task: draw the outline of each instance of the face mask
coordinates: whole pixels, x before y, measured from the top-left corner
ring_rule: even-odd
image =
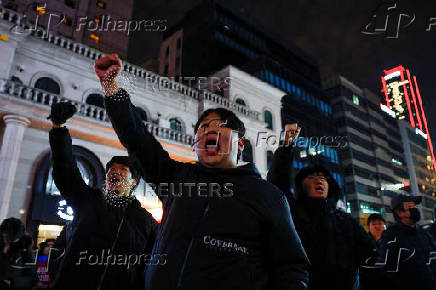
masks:
[[[409,208],[410,215],[410,219],[416,222],[420,220],[421,217],[420,214],[419,210],[416,208]]]

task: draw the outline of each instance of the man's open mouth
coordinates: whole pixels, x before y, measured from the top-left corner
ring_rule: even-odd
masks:
[[[116,184],[120,182],[120,179],[115,177],[112,177],[110,180],[111,183]]]
[[[314,188],[316,189],[315,190],[322,193],[324,192],[324,188],[322,186],[318,186]]]
[[[208,135],[206,141],[205,146],[206,144],[206,151],[207,155],[212,155],[210,156],[217,155],[219,146],[219,135],[215,134],[211,134],[213,135]]]

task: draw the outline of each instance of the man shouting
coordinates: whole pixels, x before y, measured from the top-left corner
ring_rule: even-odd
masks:
[[[96,61],[95,69],[106,95],[105,105],[108,115],[119,138],[128,151],[140,164],[143,177],[152,184],[180,184],[191,185],[182,187],[182,192],[175,195],[170,192],[156,191],[164,206],[164,213],[159,234],[153,252],[167,255],[166,265],[150,266],[146,271],[146,290],[175,289],[215,289],[219,290],[234,289],[306,289],[308,260],[294,227],[286,198],[276,187],[263,180],[252,163],[238,167],[237,161],[243,149],[245,129],[244,125],[234,113],[222,108],[206,110],[199,118],[195,126],[195,150],[199,161],[195,164],[177,162],[172,160],[156,139],[145,128],[143,123],[137,118],[128,94],[124,89],[118,87],[116,78],[121,68],[121,63],[117,55],[110,55]],[[222,192],[224,188],[231,189],[232,193]]]
[[[141,207],[139,202],[132,194],[137,186],[139,179],[139,175],[126,156],[115,156],[106,165],[106,180],[103,189],[89,187],[82,178],[73,154],[72,140],[68,130],[63,124],[72,116],[77,109],[70,103],[65,102],[53,104],[50,117],[54,126],[49,133],[53,164],[53,179],[61,194],[69,203],[73,207],[75,212],[73,233],[66,249],[65,255],[56,275],[55,289],[143,289],[143,283],[142,274],[147,263],[150,259],[152,247],[155,239],[157,224],[149,213]]]

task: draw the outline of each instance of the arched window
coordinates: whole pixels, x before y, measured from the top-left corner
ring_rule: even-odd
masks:
[[[50,93],[56,94],[60,94],[60,87],[58,83],[54,80],[52,78],[46,77],[40,77],[36,82],[34,86],[35,88],[40,89],[46,91]]]
[[[93,93],[89,95],[88,96],[86,99],[86,104],[97,106],[101,108],[104,108],[104,96],[100,94],[96,93]]]
[[[89,185],[92,180],[93,175],[92,171],[83,159],[77,159],[76,162],[82,177],[86,184]],[[50,167],[47,179],[45,193],[48,195],[56,196],[56,195],[60,196],[60,193],[54,182],[52,175],[53,168],[51,167]]]
[[[266,124],[267,122],[267,128],[272,130],[273,128],[273,122],[272,113],[270,111],[266,110],[264,112],[264,120]]]
[[[176,118],[172,118],[169,120],[170,124],[170,128],[173,130],[177,131],[182,132],[182,125],[181,121]]]
[[[60,224],[67,222],[72,219],[74,210],[61,195],[53,180],[52,173],[52,163],[50,153],[47,153],[41,161],[39,165],[36,169],[36,173],[32,188],[32,201],[29,209],[28,224],[35,229],[42,222]],[[76,159],[78,167],[83,179],[89,186],[99,188],[103,185],[105,178],[105,171],[100,161],[96,155],[83,147],[79,146],[73,146],[73,153]]]
[[[147,122],[148,120],[147,114],[145,110],[143,108],[139,107],[135,107],[136,112],[142,121],[143,121]]]
[[[242,155],[242,161],[247,162],[253,162],[253,151],[252,146],[249,140],[245,139],[244,150],[243,148]]]
[[[244,106],[246,106],[246,104],[244,100],[240,98],[238,98],[235,100],[236,104],[238,104]]]

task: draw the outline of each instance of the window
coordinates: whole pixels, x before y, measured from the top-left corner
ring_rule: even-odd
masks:
[[[93,105],[102,108],[104,108],[104,96],[100,94],[94,93],[89,95],[88,96],[86,99],[86,104]]]
[[[266,124],[267,122],[267,128],[272,130],[273,128],[273,122],[272,113],[270,111],[266,110],[265,112],[264,110],[264,120]]]
[[[180,65],[180,57],[179,55],[176,59],[175,66],[178,68]]]
[[[167,58],[169,55],[169,46],[166,47],[166,51],[165,54]]]
[[[248,162],[252,163],[253,161],[253,153],[252,146],[249,140],[245,139],[244,150],[243,148],[242,155],[242,161]]]
[[[72,219],[74,215],[74,210],[60,194],[59,190],[54,183],[52,175],[51,156],[48,152],[38,163],[35,177],[32,186],[32,199],[30,209],[32,213],[31,218],[27,223],[37,223],[41,221],[60,223],[64,223]],[[105,171],[98,157],[92,152],[83,147],[74,145],[72,149],[81,175],[85,183],[92,187],[100,188],[103,184],[105,179]]]
[[[168,74],[169,68],[167,63],[164,68],[164,75],[167,76]]]
[[[170,128],[173,130],[177,131],[182,132],[182,126],[181,121],[180,121],[176,118],[172,118],[168,121],[170,121]]]
[[[239,105],[246,106],[246,104],[244,100],[240,98],[237,98],[235,101],[235,103]]]
[[[60,87],[58,83],[56,81],[49,77],[40,77],[36,82],[34,87],[54,94],[60,94]]]
[[[353,102],[355,105],[359,105],[360,101],[359,103],[359,97],[355,94],[353,94],[352,97],[353,98]]]
[[[54,182],[52,175],[53,168],[51,167],[50,166],[48,177],[47,176],[46,188],[45,192],[47,195],[56,196],[60,196],[60,193]],[[84,161],[79,159],[76,162],[82,177],[86,184],[89,186],[92,175],[91,171]]]

